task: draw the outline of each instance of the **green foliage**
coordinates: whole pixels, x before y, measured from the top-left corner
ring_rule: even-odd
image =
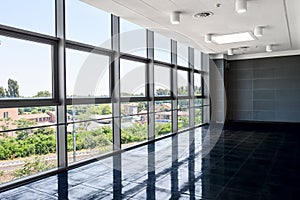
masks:
[[[168,89],[164,89],[160,88],[156,90],[156,94],[159,96],[169,96],[170,94],[170,90]]]
[[[202,122],[202,110],[198,109],[195,111],[195,122],[196,126],[197,124],[201,124]]]
[[[18,115],[20,115],[24,114],[24,108],[18,108]]]
[[[0,126],[3,131],[8,130],[9,128],[9,126],[12,120],[10,117],[6,117],[8,118],[1,118],[0,120],[1,124],[0,122],[1,125]],[[1,137],[7,137],[7,132],[3,132],[1,135],[3,136]]]
[[[6,96],[5,91],[5,90],[1,85],[0,90],[0,98],[4,98]]]
[[[4,174],[4,170],[0,170],[0,176],[3,176]]]
[[[1,86],[0,89],[0,98],[9,97],[17,97],[21,96],[19,94],[19,86],[17,81],[10,78],[9,77],[7,84],[8,82],[8,87],[6,90],[5,88]]]
[[[26,157],[33,155],[42,155],[50,153],[54,153],[56,150],[56,142],[55,135],[49,135],[38,134],[34,135],[30,135],[26,138],[21,140],[16,139],[18,138],[10,137],[0,140],[0,160],[5,160],[17,158]]]
[[[136,123],[131,126],[127,128],[122,129],[121,136],[121,142],[122,144],[134,142],[142,141],[147,139],[147,125],[145,124],[140,124]]]
[[[33,109],[30,113],[32,114],[36,114],[40,113],[38,109]]]
[[[17,81],[10,78],[8,80],[8,89],[6,91],[6,96],[9,97],[17,97],[21,96],[19,94],[19,86]]]
[[[99,128],[91,131],[81,130],[76,134],[76,150],[91,149],[102,146],[112,145],[112,131],[111,127],[107,126],[103,126]],[[68,151],[72,151],[73,149],[73,134],[69,134],[67,137],[68,147]]]
[[[86,112],[88,113],[86,114],[102,115],[107,115],[112,113],[111,106],[108,104],[100,104],[102,105],[97,105],[89,107]]]
[[[40,107],[31,107],[19,108],[18,110],[18,114],[20,115],[24,114],[28,113],[26,114],[31,114],[46,113],[50,111],[55,111],[55,107],[51,106],[42,106]]]
[[[24,166],[20,169],[14,171],[14,176],[18,178],[25,177],[23,176],[28,176],[34,174],[45,171],[54,167],[54,164],[52,164],[38,157],[35,157],[34,160],[26,160]]]
[[[171,123],[162,123],[156,122],[155,125],[155,132],[156,136],[158,136],[170,133],[172,132],[172,128]]]
[[[194,86],[194,91],[195,95],[201,95],[202,93],[202,88],[198,86]]]
[[[51,97],[51,93],[48,91],[40,91],[34,96],[32,97]]]
[[[14,124],[17,125],[17,128],[27,128],[35,126],[36,123],[33,121],[31,121],[27,119],[18,119],[20,120],[15,120]],[[16,131],[18,140],[21,140],[27,138],[31,131],[26,129],[24,130],[20,130]]]
[[[189,101],[187,100],[179,100],[178,102],[178,106],[181,110],[182,108],[182,111],[187,110],[187,109],[189,106]]]
[[[38,128],[37,130],[34,130],[34,134],[51,135],[54,135],[55,134],[55,130],[53,128],[49,127],[40,127],[42,128]]]
[[[189,120],[188,116],[180,116],[178,119],[178,129],[186,128],[189,127]]]
[[[178,94],[183,95],[188,95],[188,86],[182,86],[178,88]]]
[[[147,102],[139,102],[138,105],[138,112],[142,112],[140,111],[147,109]]]

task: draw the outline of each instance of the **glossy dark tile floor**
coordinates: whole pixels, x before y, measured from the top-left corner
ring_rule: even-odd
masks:
[[[105,159],[20,187],[0,194],[0,199],[85,199],[200,199],[231,199],[249,199],[253,200],[260,199],[300,199],[300,132],[297,126],[289,127],[284,126],[239,124],[229,124],[220,136],[204,128],[199,128],[194,131],[183,133],[176,137],[164,139],[152,144],[131,150],[117,156]],[[211,147],[214,148],[210,151],[205,151]],[[218,139],[216,145],[213,139]]]

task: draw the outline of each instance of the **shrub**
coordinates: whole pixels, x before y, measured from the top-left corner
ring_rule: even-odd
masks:
[[[52,164],[40,158],[36,157],[35,156],[34,160],[26,160],[24,166],[20,169],[14,171],[14,173],[13,173],[16,178],[20,178],[26,176],[27,176],[41,172],[45,171],[54,167],[54,164]]]

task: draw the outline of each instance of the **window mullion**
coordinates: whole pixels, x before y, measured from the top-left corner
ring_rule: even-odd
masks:
[[[56,54],[57,54],[57,63],[56,61],[57,69],[57,74],[54,75],[58,77],[57,87],[54,88],[54,92],[58,94],[58,99],[60,104],[57,108],[57,123],[62,124],[66,124],[67,121],[66,116],[67,107],[66,106],[66,79],[65,56],[66,58],[65,49],[66,45],[65,44],[65,0],[56,0],[56,35],[59,39],[58,46]],[[57,145],[58,167],[61,168],[65,168],[68,166],[67,153],[67,125],[60,125],[57,129]]]

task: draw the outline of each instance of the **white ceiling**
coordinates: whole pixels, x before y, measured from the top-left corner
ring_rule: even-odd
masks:
[[[217,54],[226,54],[228,48],[237,48],[247,46],[249,47],[245,53],[249,54],[265,53],[265,45],[270,44],[274,44],[274,51],[278,51],[300,50],[300,0],[248,0],[248,12],[241,14],[236,13],[234,8],[235,0],[82,0],[101,9],[114,14],[153,31],[159,32],[180,42],[182,42],[199,49],[206,53]],[[252,31],[257,26],[265,26],[264,35],[257,40],[248,42],[228,44],[224,45],[210,44],[204,42],[203,36],[208,33],[219,34],[225,34],[239,32]],[[177,25],[170,24],[169,16],[172,11],[181,11],[181,23]],[[208,18],[195,19],[192,15],[202,11],[211,11],[215,14]],[[216,7],[217,2],[221,4],[221,7]]]

